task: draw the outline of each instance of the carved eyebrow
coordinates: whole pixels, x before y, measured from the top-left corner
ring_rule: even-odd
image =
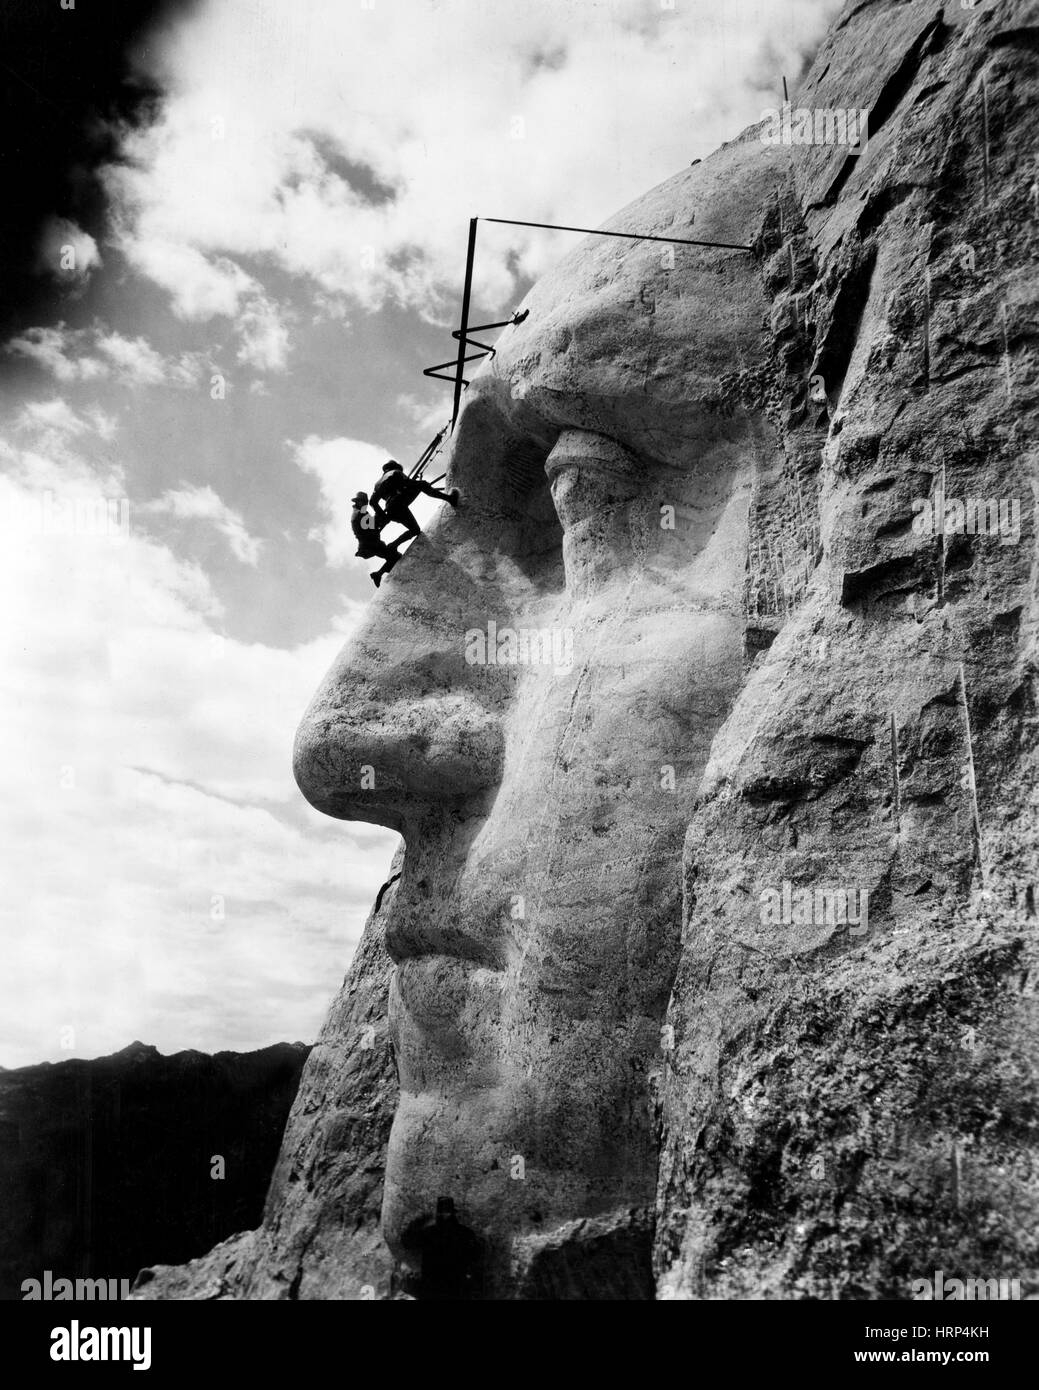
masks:
[[[588,468],[606,474],[614,474],[619,477],[629,476],[634,472],[643,472],[645,465],[631,449],[613,437],[602,432],[575,427],[563,430],[545,461],[545,472],[549,479],[562,467],[575,462],[587,464]],[[580,436],[586,436],[590,446],[588,454],[583,456],[580,447]],[[569,453],[565,452],[556,460],[556,451],[565,439],[570,448]]]

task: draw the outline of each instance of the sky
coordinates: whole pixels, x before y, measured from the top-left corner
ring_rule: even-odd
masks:
[[[783,74],[793,85],[839,5],[836,0],[144,0],[127,16],[112,6],[22,7],[0,16],[0,168],[8,194],[0,214],[0,556],[6,600],[0,612],[0,721],[8,747],[0,765],[3,875],[0,1067],[101,1055],[139,1039],[160,1049],[241,1050],[316,1036],[399,840],[390,831],[323,818],[304,803],[291,776],[292,735],[310,697],[375,593],[348,530],[349,496],[372,483],[388,456],[409,464],[449,416],[450,386],[423,378],[421,368],[450,357],[471,215],[592,226],[780,104]],[[472,306],[476,320],[504,318],[573,237],[501,226],[481,229]]]

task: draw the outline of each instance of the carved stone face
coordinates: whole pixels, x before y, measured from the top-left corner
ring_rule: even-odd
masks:
[[[662,1061],[661,1026],[679,948],[682,839],[713,736],[742,683],[747,504],[755,471],[772,446],[764,421],[740,405],[740,381],[762,367],[764,303],[756,258],[744,252],[598,238],[583,241],[526,298],[527,320],[507,330],[467,393],[449,457],[449,483],[462,491],[457,513],[445,507],[378,593],[364,625],[328,674],[299,730],[295,774],[308,800],[330,815],[388,825],[406,836],[406,863],[385,941],[397,967],[390,1005],[402,1094],[390,1142],[382,1224],[391,1248],[406,1257],[415,1223],[431,1220],[442,1196],[498,1257],[516,1259],[571,1220],[595,1216],[607,1228],[653,1202],[656,1174],[648,1076]],[[662,185],[613,219],[614,229],[744,243],[750,240],[782,171],[752,135]]]

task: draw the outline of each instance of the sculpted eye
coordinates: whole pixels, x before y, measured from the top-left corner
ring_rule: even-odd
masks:
[[[562,431],[545,464],[553,501],[564,534],[563,555],[568,590],[573,594],[590,592],[645,561],[648,537],[647,518],[651,500],[646,495],[646,468],[635,455],[611,438],[588,431],[570,429]]]
[[[504,408],[494,381],[477,380],[460,417],[449,464],[450,484],[458,487],[464,500],[463,509],[450,521],[481,547],[484,554],[504,554],[521,563],[529,578],[553,588],[558,587],[562,534],[546,475],[546,462],[560,429],[540,419],[532,412],[523,412],[520,419]],[[550,572],[533,574],[529,562],[533,559],[547,560]]]
[[[566,430],[560,435],[545,464],[557,513],[565,530],[597,514],[607,513],[621,507],[627,507],[639,496],[644,484],[644,470],[638,459],[615,440],[585,430]]]

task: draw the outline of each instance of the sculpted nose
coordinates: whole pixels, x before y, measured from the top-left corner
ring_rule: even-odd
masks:
[[[435,530],[413,543],[388,584],[372,602],[363,625],[339,655],[318,690],[300,724],[294,748],[294,773],[302,794],[317,809],[334,817],[375,823],[404,833],[424,820],[431,810],[461,803],[499,782],[504,743],[501,722],[463,657],[470,583]]]
[[[553,600],[560,586],[560,531],[542,465],[559,429],[543,429],[536,437],[518,430],[503,411],[496,380],[488,378],[469,400],[453,437],[444,488],[459,488],[462,502],[457,511],[445,505],[426,531],[414,541],[373,598],[361,628],[341,652],[314,697],[300,725],[294,752],[294,776],[307,801],[327,815],[383,825],[402,833],[449,809],[460,818],[500,784],[505,749],[504,718],[516,688],[516,671],[510,666],[472,664],[467,658],[467,632],[486,631],[489,618],[503,624],[532,605]]]

